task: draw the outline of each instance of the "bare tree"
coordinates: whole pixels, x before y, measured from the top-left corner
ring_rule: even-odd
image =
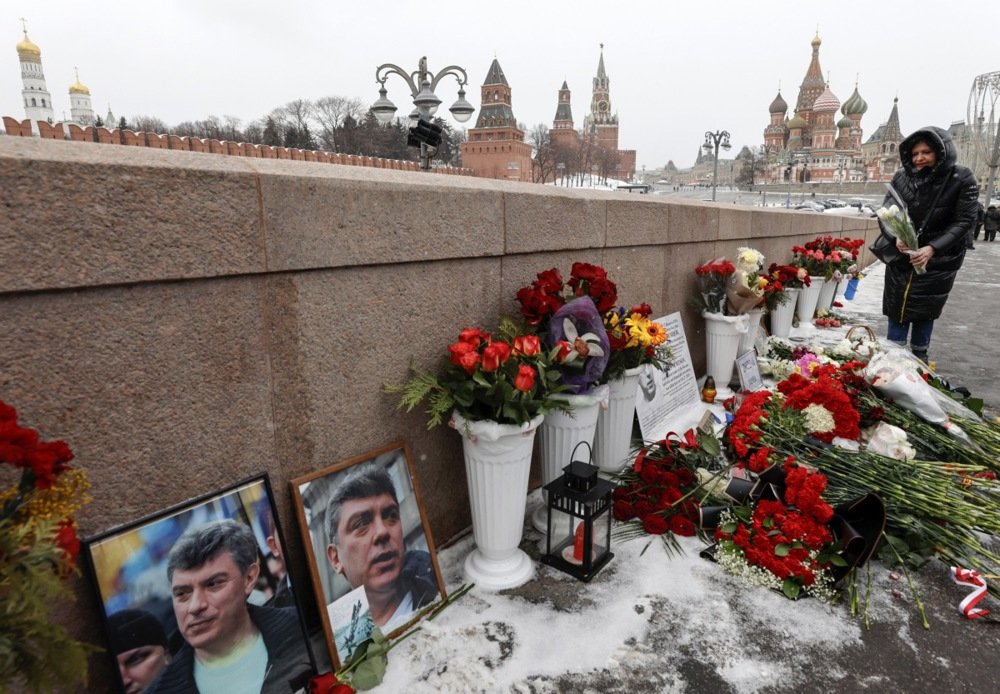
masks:
[[[361,120],[366,110],[361,99],[336,96],[328,96],[318,99],[313,103],[312,116],[318,125],[317,134],[319,142],[323,148],[332,151],[336,150],[335,136],[337,129],[343,125],[345,117],[350,116],[356,121]]]
[[[136,132],[148,132],[160,134],[168,133],[169,129],[165,122],[158,118],[153,116],[140,115],[133,118],[132,124]]]
[[[313,110],[313,104],[309,100],[297,99],[289,102],[283,107],[291,123],[297,131],[305,131],[309,129],[311,119]]]
[[[244,135],[240,128],[242,120],[232,115],[224,115],[222,119],[221,129],[222,139],[239,142],[244,140]]]
[[[557,170],[556,151],[553,147],[549,129],[546,124],[542,123],[535,126],[529,133],[528,141],[533,149],[532,172],[532,182],[546,183],[550,178],[554,180]]]

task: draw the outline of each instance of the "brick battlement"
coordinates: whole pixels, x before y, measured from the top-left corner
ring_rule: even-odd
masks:
[[[208,139],[192,137],[132,131],[128,129],[110,129],[90,126],[82,127],[74,123],[62,123],[50,124],[44,121],[37,121],[38,135],[41,139],[64,139],[73,141],[198,152],[267,159],[283,159],[407,171],[420,171],[418,162],[332,152]],[[3,116],[3,123],[8,136],[34,137],[31,120],[18,121],[10,116]],[[475,176],[476,172],[471,168],[448,167],[436,167],[432,172],[456,175]]]

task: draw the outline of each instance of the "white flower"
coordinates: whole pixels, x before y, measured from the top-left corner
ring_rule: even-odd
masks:
[[[738,254],[737,257],[736,268],[748,274],[759,272],[763,267],[764,257],[760,252],[755,249],[747,247],[741,247],[737,249]]]
[[[805,416],[807,426],[811,432],[829,432],[834,430],[835,426],[835,421],[832,413],[821,405],[814,403],[804,408],[803,413]]]
[[[916,450],[909,444],[906,432],[900,428],[885,422],[879,422],[875,425],[865,430],[864,434],[868,439],[867,450],[876,453],[899,460],[912,460],[916,455]]]
[[[578,358],[585,358],[589,356],[595,356],[599,357],[604,355],[598,336],[593,333],[589,333],[579,334],[576,326],[569,317],[564,318],[563,330],[567,342],[572,346],[570,351],[563,360],[564,363],[571,363]]]

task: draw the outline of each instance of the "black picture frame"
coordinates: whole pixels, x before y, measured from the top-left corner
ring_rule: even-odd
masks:
[[[252,477],[85,539],[82,544],[88,574],[100,603],[105,636],[119,691],[126,692],[135,679],[149,693],[193,690],[195,649],[188,641],[189,637],[207,653],[225,640],[230,615],[239,615],[239,605],[244,605],[261,639],[252,643],[267,650],[266,670],[260,694],[291,691],[290,686],[303,687],[317,670],[297,595],[280,590],[301,583],[293,580],[286,565],[281,576],[284,542],[268,475]],[[255,579],[252,565],[242,576],[231,551],[204,549],[205,535],[193,544],[203,543],[188,571],[175,567],[173,588],[167,570],[171,552],[186,533],[215,527],[240,536],[248,548],[248,534],[227,522],[232,521],[251,531],[257,550]],[[234,569],[224,575],[213,570],[216,565]],[[216,597],[202,599],[212,591]]]
[[[354,648],[363,642],[377,622],[369,603],[364,580],[355,579],[361,584],[354,587],[346,577],[348,568],[336,569],[328,555],[331,539],[328,524],[329,504],[343,484],[354,479],[359,472],[370,467],[384,470],[391,478],[402,539],[385,540],[383,548],[373,550],[376,555],[391,554],[382,573],[390,575],[407,597],[388,620],[378,625],[386,637],[395,636],[419,619],[430,604],[447,595],[409,450],[405,443],[400,441],[295,479],[290,483],[298,522],[310,567],[317,609],[322,617],[330,659],[336,669],[349,661]],[[375,515],[392,509],[390,505],[380,506]],[[342,519],[345,524],[351,516],[349,511]]]

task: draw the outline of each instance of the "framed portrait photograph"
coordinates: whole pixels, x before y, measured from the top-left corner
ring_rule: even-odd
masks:
[[[407,446],[401,441],[291,481],[295,506],[312,573],[316,601],[324,623],[331,660],[337,667],[349,661],[358,646],[368,639],[376,626],[386,636],[394,635],[417,619],[426,607],[446,594],[433,543]]]
[[[287,694],[304,686],[316,671],[301,616],[284,563],[283,544],[267,475],[248,480],[85,540],[83,553],[102,607],[109,654],[113,657],[120,691],[149,693],[258,691],[264,694]]]

